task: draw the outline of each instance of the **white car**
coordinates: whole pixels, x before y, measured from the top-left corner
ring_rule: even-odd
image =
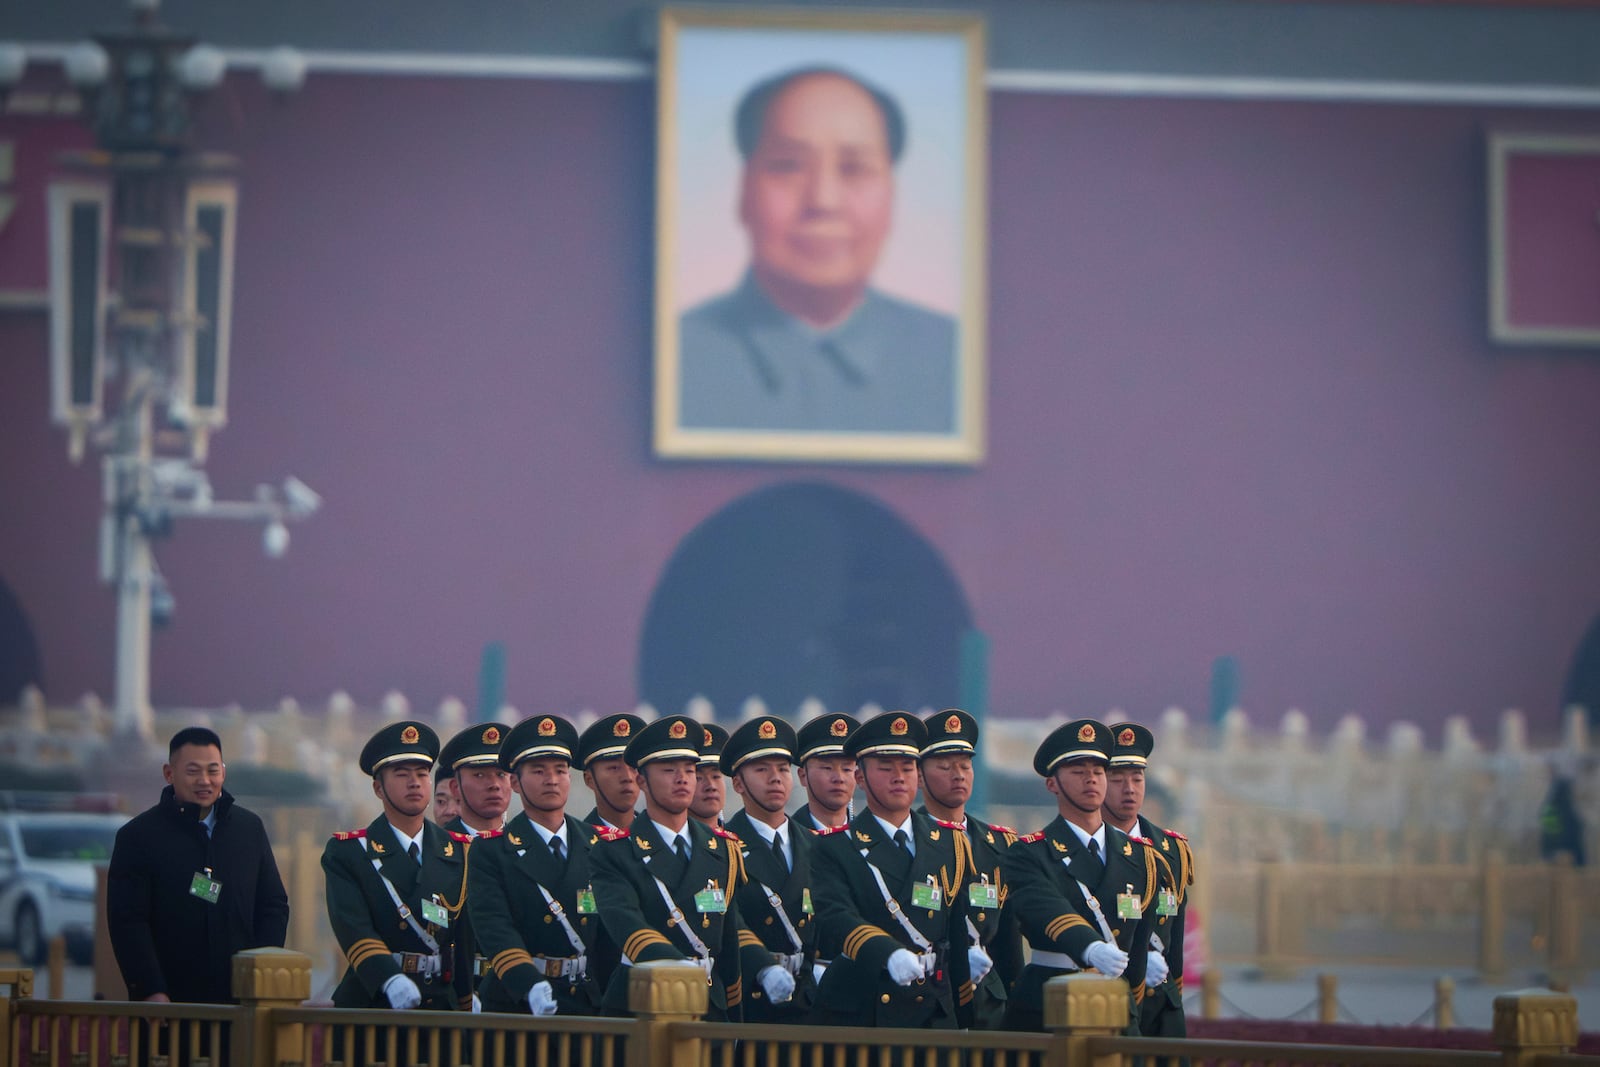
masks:
[[[95,923],[96,865],[109,862],[116,832],[129,818],[121,814],[8,812],[0,815],[0,942],[12,943],[24,964],[37,964],[45,959],[51,939],[64,934],[69,955],[75,962],[86,963],[92,959]]]

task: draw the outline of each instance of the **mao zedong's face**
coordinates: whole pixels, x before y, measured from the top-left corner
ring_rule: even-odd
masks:
[[[770,103],[759,139],[744,168],[739,216],[750,237],[753,270],[758,281],[780,307],[811,320],[848,310],[864,291],[890,229],[894,191],[892,162],[884,116],[870,95],[851,81],[832,74],[817,74],[796,79]]]

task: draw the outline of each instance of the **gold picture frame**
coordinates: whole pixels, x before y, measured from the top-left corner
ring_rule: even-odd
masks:
[[[659,21],[654,344],[654,448],[664,458],[976,465],[985,449],[987,265],[987,106],[984,85],[986,36],[982,17],[962,14],[666,7]]]

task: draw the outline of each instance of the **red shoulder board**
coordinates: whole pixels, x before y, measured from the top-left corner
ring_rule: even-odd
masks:
[[[601,826],[595,828],[598,835],[602,840],[611,841],[625,839],[630,836],[627,829],[614,828],[607,826]]]
[[[988,825],[992,830],[1003,834],[1016,835],[1016,831],[1009,827],[998,824],[989,823]]]
[[[1045,831],[1041,830],[1030,834],[1022,835],[1018,837],[1019,842],[1032,843],[1045,839]]]
[[[933,817],[933,821],[937,824],[943,827],[955,830],[964,830],[961,824]]]
[[[711,829],[715,835],[736,842],[742,843],[737,835],[721,827],[716,827]]]
[[[848,824],[838,826],[825,828],[813,831],[814,834],[820,837],[834,834],[844,832],[850,828]]]
[[[338,840],[345,840],[360,839],[365,837],[367,832],[365,828],[345,831],[336,831],[332,836]]]
[[[1183,841],[1187,841],[1186,836],[1176,831],[1168,829],[1164,831],[1168,836]]]
[[[472,836],[465,833],[454,831],[446,831],[449,837],[460,843],[470,844],[472,840]]]
[[[1130,834],[1129,839],[1144,846],[1155,848],[1155,842],[1146,838]]]
[[[505,831],[503,830],[489,830],[480,832],[477,836],[483,839],[495,838],[503,835]]]

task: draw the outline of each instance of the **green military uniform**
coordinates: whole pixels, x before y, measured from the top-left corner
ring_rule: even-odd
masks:
[[[1043,831],[1021,836],[1001,857],[1002,872],[1023,933],[1033,954],[1011,989],[1005,1016],[1006,1029],[1043,1031],[1043,986],[1051,977],[1091,968],[1085,954],[1096,942],[1109,941],[1130,958],[1122,975],[1130,987],[1129,1033],[1138,1033],[1133,1021],[1137,1005],[1144,997],[1143,983],[1158,883],[1158,862],[1153,852],[1104,823],[1104,859],[1092,854],[1066,819],[1059,815]],[[1082,759],[1108,761],[1112,743],[1108,727],[1092,720],[1078,720],[1051,733],[1036,751],[1034,769],[1048,779],[1060,765]],[[1119,914],[1119,898],[1126,896],[1138,917]]]
[[[820,930],[820,952],[833,957],[818,986],[813,1021],[826,1025],[955,1028],[970,1025],[970,1010],[958,1008],[958,998],[971,999],[968,885],[973,881],[971,850],[966,837],[917,812],[908,813],[910,850],[895,841],[869,807],[845,828],[817,837],[811,860],[812,889]],[[920,720],[906,713],[889,713],[867,721],[849,735],[844,751],[855,758],[919,756],[927,734]],[[921,975],[902,985],[889,972],[890,958],[901,949],[911,954],[921,966]]]
[[[591,724],[580,735],[575,753],[575,768],[580,771],[587,771],[595,761],[622,758],[628,743],[646,724],[642,718],[627,712],[604,717]],[[600,815],[597,806],[583,817],[582,821],[593,827],[613,830],[622,829],[608,822]]]
[[[943,824],[968,835],[978,887],[969,891],[971,931],[994,963],[989,972],[976,984],[971,997],[971,1028],[982,1030],[1002,1029],[1008,991],[1023,967],[1022,938],[1014,909],[1005,908],[1008,896],[1001,867],[1001,855],[1017,839],[1014,830],[981,821],[967,811],[963,824]],[[976,719],[960,709],[948,709],[929,716],[925,721],[929,741],[921,754],[924,759],[941,754],[959,754],[975,757],[979,731]]]
[[[510,728],[507,724],[496,722],[469,725],[446,742],[440,754],[439,762],[449,777],[456,777],[462,770],[472,767],[496,766],[502,739]],[[469,908],[461,914],[456,935],[466,957],[471,963],[474,992],[478,991],[488,964],[476,942]],[[459,814],[442,824],[443,828],[464,838],[469,849],[479,839],[496,837],[502,830],[480,831],[469,825]],[[464,799],[460,803],[463,808],[466,804]]]
[[[795,981],[793,996],[784,1004],[772,1004],[759,987],[750,988],[742,1004],[744,1022],[785,1024],[803,1022],[811,1010],[814,995],[817,930],[809,886],[813,832],[792,819],[785,819],[780,829],[758,824],[749,814],[748,806],[728,819],[726,829],[739,839],[746,880],[737,895],[742,920]],[[746,762],[767,757],[781,757],[793,762],[796,743],[795,731],[784,720],[769,716],[749,721],[738,728],[723,746],[720,767],[725,776],[733,777]]]
[[[604,932],[597,913],[590,872],[590,846],[599,839],[593,827],[567,815],[556,833],[534,823],[525,811],[513,817],[504,832],[475,845],[468,879],[471,918],[480,950],[491,966],[478,991],[485,1011],[530,1012],[529,993],[537,983],[549,982],[549,1000],[558,1015],[598,1015],[605,983],[617,965],[617,949]],[[545,715],[526,719],[508,732],[500,750],[499,766],[515,776],[519,764],[530,759],[572,759],[577,740],[577,729],[559,716]]]
[[[1183,1037],[1187,1034],[1183,1002],[1183,947],[1188,887],[1194,883],[1193,854],[1184,835],[1159,827],[1141,814],[1136,829],[1136,839],[1147,846],[1159,861],[1160,884],[1154,931],[1169,969],[1168,979],[1148,991],[1140,1006],[1139,1030],[1144,1036]],[[1139,724],[1121,723],[1110,726],[1115,741],[1110,761],[1111,768],[1125,767],[1145,769],[1154,747],[1153,733]]]
[[[809,759],[844,755],[844,743],[852,731],[861,725],[854,717],[843,714],[830,714],[814,718],[803,724],[796,733],[797,749],[795,761],[802,768]],[[832,828],[821,825],[814,817],[808,803],[791,813],[792,818],[814,833],[826,832]]]
[[[725,831],[710,829],[689,817],[680,833],[686,837],[686,859],[659,832],[646,811],[628,831],[604,830],[591,853],[593,883],[597,906],[608,935],[620,946],[624,966],[617,968],[604,994],[603,1009],[607,1015],[627,1015],[627,967],[652,960],[694,960],[708,969],[708,1021],[736,1020],[743,995],[743,975],[756,975],[775,962],[754,934],[743,927],[737,894],[744,880],[738,839]],[[654,760],[698,759],[702,728],[693,720],[676,716],[654,722],[637,733],[624,752],[630,766],[641,768]]]
[[[423,1009],[440,1010],[470,1007],[470,966],[456,935],[466,891],[466,843],[424,819],[418,859],[406,853],[398,833],[382,815],[364,829],[336,833],[326,846],[321,861],[325,876],[326,902],[332,929],[350,965],[334,993],[334,1005],[343,1008],[389,1008],[385,987],[398,974],[417,984]],[[404,761],[433,762],[439,740],[425,724],[401,721],[384,728],[368,742],[361,755],[362,772],[375,775],[383,766]]]

